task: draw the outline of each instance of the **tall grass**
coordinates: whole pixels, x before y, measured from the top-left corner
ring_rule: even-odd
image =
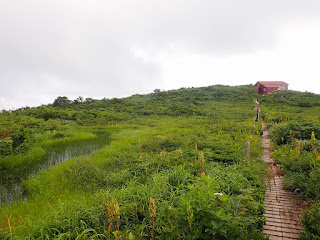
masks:
[[[91,155],[69,159],[37,174],[32,178],[24,180],[23,185],[29,195],[27,200],[14,202],[0,208],[0,238],[7,239],[17,239],[249,239],[262,239],[264,184],[265,167],[260,158],[261,150],[259,142],[260,131],[253,126],[254,115],[251,92],[245,93],[240,89],[219,86],[206,88],[147,95],[144,99],[137,96],[127,99],[102,100],[85,105],[79,105],[56,109],[50,113],[51,107],[39,109],[39,116],[59,116],[65,120],[54,122],[53,130],[34,136],[40,147],[55,150],[67,139],[78,136],[75,130],[82,132],[93,132],[102,124],[108,125],[107,130],[112,133],[112,142]],[[251,140],[251,156],[246,158],[245,151],[246,141]],[[96,127],[65,126],[71,121],[83,125],[96,125]],[[23,113],[28,115],[36,110],[29,110]],[[7,220],[10,215],[10,228]]]
[[[209,238],[215,237],[227,238],[224,231],[232,230],[237,234],[261,237],[258,232],[262,230],[264,187],[263,183],[264,169],[263,164],[257,160],[261,151],[258,140],[260,135],[251,135],[248,122],[238,123],[237,127],[240,131],[226,125],[194,125],[185,119],[181,119],[185,124],[169,126],[159,120],[159,127],[139,126],[113,126],[115,132],[109,145],[88,157],[75,158],[42,172],[32,179],[27,180],[24,185],[30,196],[27,202],[18,202],[1,209],[0,218],[13,214],[11,220],[13,235],[18,238],[27,236],[31,239],[44,238],[76,238],[76,236],[87,236],[93,239],[130,239],[153,238],[168,239]],[[225,203],[224,197],[206,195],[207,189],[211,193],[222,193],[230,203],[221,207],[213,204],[206,214],[216,219],[217,225],[213,229],[222,227],[221,231],[203,234],[207,224],[202,217],[201,212],[206,210],[200,199],[221,199]],[[114,213],[112,231],[108,230],[111,218],[105,210],[105,195],[107,191]],[[252,142],[252,152],[249,162],[245,162],[245,144],[248,137],[257,141]],[[213,213],[225,209],[221,213],[228,221],[214,217]],[[0,220],[4,227],[2,236],[6,236],[8,227],[4,221]],[[154,213],[150,214],[150,209],[156,207],[156,218]],[[21,225],[27,218],[30,224],[26,226]],[[150,203],[150,198],[155,200],[155,205]]]

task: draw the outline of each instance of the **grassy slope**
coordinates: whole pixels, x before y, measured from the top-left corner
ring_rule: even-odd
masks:
[[[88,158],[72,159],[39,174],[23,183],[29,194],[28,200],[14,203],[0,209],[0,236],[10,239],[9,216],[14,239],[40,239],[51,238],[74,239],[82,234],[96,239],[113,238],[133,239],[150,238],[153,224],[157,238],[164,239],[210,239],[214,238],[227,239],[234,237],[245,239],[249,236],[259,239],[264,238],[259,234],[263,223],[264,176],[265,168],[259,159],[261,152],[259,144],[259,129],[253,127],[253,100],[256,96],[250,86],[234,87],[217,86],[213,87],[184,89],[142,96],[137,95],[124,99],[101,100],[83,104],[73,104],[63,107],[45,106],[2,114],[3,129],[15,128],[8,123],[13,119],[30,130],[29,136],[39,135],[45,137],[49,130],[64,134],[72,128],[87,133],[85,125],[90,125],[92,129],[103,128],[112,133],[112,143]],[[110,212],[118,203],[120,207],[120,231],[116,232],[117,226],[116,215],[110,232]],[[156,219],[150,217],[149,206],[150,196],[156,201]],[[248,138],[252,143],[252,154],[248,160],[245,155],[245,143]],[[38,142],[51,140],[41,136]],[[32,143],[26,151],[33,149]],[[222,196],[212,194],[223,192]],[[108,201],[104,198],[108,195]]]

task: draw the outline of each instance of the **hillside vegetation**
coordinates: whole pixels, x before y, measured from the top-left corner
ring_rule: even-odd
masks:
[[[3,111],[0,115],[0,169],[2,186],[19,183],[22,188],[19,199],[3,203],[0,209],[0,239],[265,239],[261,233],[264,222],[263,212],[266,166],[262,162],[260,145],[261,123],[254,124],[255,113],[253,100],[258,97],[251,86],[211,86],[202,88],[189,88],[163,92],[158,90],[146,95],[135,95],[127,98],[98,100],[78,98],[72,101],[65,97],[59,97],[51,104],[33,108],[24,108],[13,111]],[[305,215],[304,222],[310,226],[303,235],[307,239],[317,236],[315,219],[319,213],[318,196],[310,194],[312,181],[319,180],[318,169],[317,141],[310,137],[308,131],[319,137],[319,99],[317,95],[290,91],[259,98],[263,111],[263,117],[268,123],[274,137],[277,159],[284,164],[289,188],[296,189],[295,181],[297,177],[290,153],[304,160],[306,155],[309,160],[296,167],[304,171],[303,188],[299,185],[300,195],[314,202],[314,206]],[[45,169],[41,168],[52,151],[73,145],[83,147],[93,141],[99,142],[99,150],[85,156],[81,152],[70,159]],[[298,136],[304,143],[299,153],[293,148]],[[251,143],[251,156],[246,156],[246,143],[249,139]],[[293,138],[292,126],[296,126]]]
[[[263,116],[268,123],[273,138],[274,154],[275,159],[280,163],[284,171],[286,187],[299,194],[298,197],[309,202],[311,206],[309,210],[305,211],[302,221],[305,229],[301,236],[301,239],[320,239],[320,179],[320,149],[319,145],[320,133],[320,96],[314,94],[289,91],[282,93],[275,94],[265,97],[261,97],[261,102],[265,107]]]

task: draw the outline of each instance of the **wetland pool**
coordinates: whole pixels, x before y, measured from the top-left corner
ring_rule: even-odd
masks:
[[[16,172],[7,173],[3,171],[0,173],[4,176],[1,176],[0,189],[0,207],[4,204],[9,204],[14,201],[27,198],[27,196],[22,186],[22,182],[28,178],[35,176],[40,172],[65,161],[72,158],[84,156],[89,156],[93,153],[99,150],[110,143],[110,133],[102,132],[95,132],[96,138],[88,140],[84,140],[74,141],[67,144],[63,144],[48,148],[45,157],[40,161],[36,164],[31,166],[26,165],[22,168],[16,169]]]

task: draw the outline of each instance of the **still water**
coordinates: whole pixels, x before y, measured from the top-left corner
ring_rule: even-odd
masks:
[[[34,176],[40,172],[53,166],[72,158],[83,156],[90,156],[93,152],[97,151],[110,143],[110,138],[108,133],[102,132],[98,132],[100,133],[95,133],[97,137],[91,140],[83,140],[62,145],[57,146],[53,148],[49,148],[48,152],[43,160],[39,164],[31,166],[30,168],[26,166],[22,171],[20,168],[19,178],[12,178],[8,177],[5,181],[0,183],[0,208],[2,204],[8,204],[16,200],[22,199],[27,197],[21,185],[22,181],[26,179]]]

